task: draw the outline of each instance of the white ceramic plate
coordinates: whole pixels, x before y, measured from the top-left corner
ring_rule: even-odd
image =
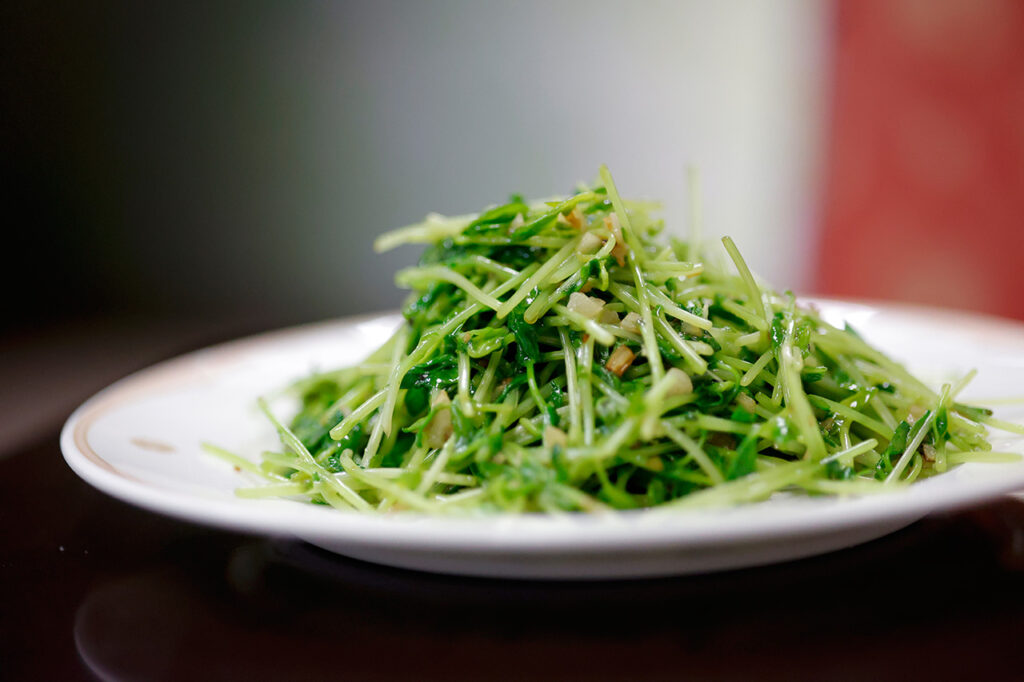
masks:
[[[362,515],[285,499],[247,500],[234,496],[233,488],[253,482],[200,450],[202,440],[253,455],[278,443],[272,428],[254,406],[256,396],[274,394],[287,383],[312,371],[358,362],[387,338],[400,319],[395,314],[342,320],[266,334],[189,354],[127,377],[88,400],[67,421],[60,440],[66,460],[82,478],[108,494],[144,508],[194,522],[257,533],[298,537],[345,555],[391,565],[449,573],[526,578],[600,578],[669,575],[749,566],[812,555],[877,538],[934,511],[954,509],[1024,487],[1024,464],[968,464],[895,493],[850,499],[792,497],[726,510],[693,512],[645,511],[601,515],[513,516],[473,519]],[[980,373],[962,397],[984,400],[1024,396],[1024,325],[962,313],[900,306],[816,301],[831,322],[846,321],[935,386],[977,367]],[[994,409],[1000,418],[1024,423],[1024,403],[1004,401]],[[1024,452],[1024,438],[995,432],[994,449]]]

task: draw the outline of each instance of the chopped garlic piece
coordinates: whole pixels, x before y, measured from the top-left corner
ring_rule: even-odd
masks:
[[[597,252],[603,244],[603,242],[600,237],[591,232],[586,232],[583,236],[577,248],[577,253],[588,255]]]
[[[615,325],[619,324],[619,318],[616,312],[603,307],[597,321],[602,324]]]
[[[567,444],[567,434],[559,428],[548,424],[543,431],[543,445],[546,447],[551,447],[560,446],[564,448]]]
[[[755,412],[757,405],[755,401],[746,393],[739,393],[736,398],[736,401],[742,408],[751,413]]]
[[[605,364],[605,368],[620,377],[632,363],[635,358],[635,354],[625,345],[619,345],[612,353]]]
[[[575,229],[581,229],[584,225],[583,213],[577,205],[565,218],[566,222]]]
[[[668,388],[665,392],[665,397],[671,397],[681,395],[686,395],[692,392],[693,388],[691,379],[684,371],[673,367],[666,372],[665,379],[668,384]]]
[[[639,314],[630,311],[622,320],[620,326],[625,330],[637,334],[641,333],[641,328],[640,326],[642,319]]]
[[[618,216],[614,213],[604,219],[604,223],[606,227],[615,239],[615,244],[611,251],[611,254],[621,268],[625,265],[625,256],[627,252],[627,247],[624,240],[619,221]]]
[[[605,302],[599,298],[591,297],[579,292],[575,292],[571,294],[567,307],[570,310],[590,319],[596,319],[604,308]]]
[[[451,400],[445,391],[439,391],[432,399],[431,404],[436,410],[434,415],[423,431],[423,443],[430,448],[441,448],[454,432],[450,406]]]

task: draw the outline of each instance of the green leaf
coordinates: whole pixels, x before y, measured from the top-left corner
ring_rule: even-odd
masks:
[[[514,201],[503,205],[495,207],[484,212],[464,230],[462,234],[469,235],[487,231],[497,225],[504,225],[509,223],[519,214],[525,215],[529,209],[523,202]]]
[[[777,312],[773,317],[770,327],[770,335],[772,347],[777,350],[782,346],[786,336],[786,318],[783,312]]]
[[[558,212],[552,212],[543,215],[536,219],[519,227],[511,233],[510,238],[515,241],[522,241],[537,234],[550,225],[554,223],[558,215]]]
[[[880,480],[885,479],[888,474],[892,471],[893,463],[892,459],[894,455],[901,455],[907,446],[911,429],[911,424],[905,420],[899,423],[889,444],[886,449],[882,452],[879,460],[875,467],[875,478]]]
[[[745,437],[737,450],[737,456],[733,460],[726,473],[726,480],[734,480],[743,476],[753,473],[756,467],[757,449],[758,438],[752,434]]]
[[[527,305],[525,301],[517,306],[507,317],[508,326],[514,335],[517,346],[517,362],[524,366],[529,362],[537,362],[540,358],[539,344],[536,328],[525,321],[524,315]]]
[[[411,368],[404,377],[401,383],[401,388],[409,389],[414,388],[422,388],[434,390],[450,387],[456,383],[458,378],[457,359],[451,355],[443,355]]]
[[[730,416],[730,420],[745,423],[754,423],[757,421],[757,417],[754,413],[750,412],[743,408],[739,407],[735,408]]]

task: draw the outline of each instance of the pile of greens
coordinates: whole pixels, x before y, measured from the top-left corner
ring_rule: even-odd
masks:
[[[1012,456],[991,451],[985,424],[1006,427],[987,411],[955,401],[969,377],[935,392],[850,330],[829,325],[810,307],[759,286],[730,239],[722,240],[736,272],[705,257],[697,240],[658,240],[663,224],[652,214],[653,204],[621,199],[606,168],[601,170],[601,184],[559,200],[528,203],[519,196],[475,216],[448,218],[437,216],[379,238],[378,251],[412,243],[428,245],[418,265],[398,272],[397,283],[411,290],[400,330],[361,365],[309,377],[296,385],[302,408],[287,426],[264,408],[280,433],[283,447],[256,464],[210,445],[208,449],[269,480],[269,484],[238,491],[243,496],[304,496],[313,502],[362,511],[410,510],[429,513],[571,511],[744,503],[787,491],[815,494],[859,494],[905,484],[969,460],[994,461]]]

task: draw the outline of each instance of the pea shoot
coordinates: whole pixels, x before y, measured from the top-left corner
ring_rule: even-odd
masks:
[[[732,239],[724,239],[724,254],[710,254],[697,219],[690,240],[662,239],[663,226],[652,203],[622,199],[605,167],[599,184],[555,200],[528,202],[518,195],[477,215],[450,218],[434,215],[376,240],[379,252],[410,243],[427,246],[418,264],[397,273],[397,284],[410,290],[401,328],[361,366],[313,375],[295,385],[302,409],[286,424],[266,410],[281,436],[282,447],[265,454],[257,469],[270,483],[240,490],[242,496],[295,495],[346,510],[439,513],[547,512],[726,505],[762,500],[780,492],[843,495],[894,489],[968,461],[998,461],[1014,456],[991,451],[985,424],[1019,431],[1020,427],[993,420],[990,411],[956,402],[966,380],[934,391],[848,328],[838,329],[791,295],[773,292],[755,279]]]

